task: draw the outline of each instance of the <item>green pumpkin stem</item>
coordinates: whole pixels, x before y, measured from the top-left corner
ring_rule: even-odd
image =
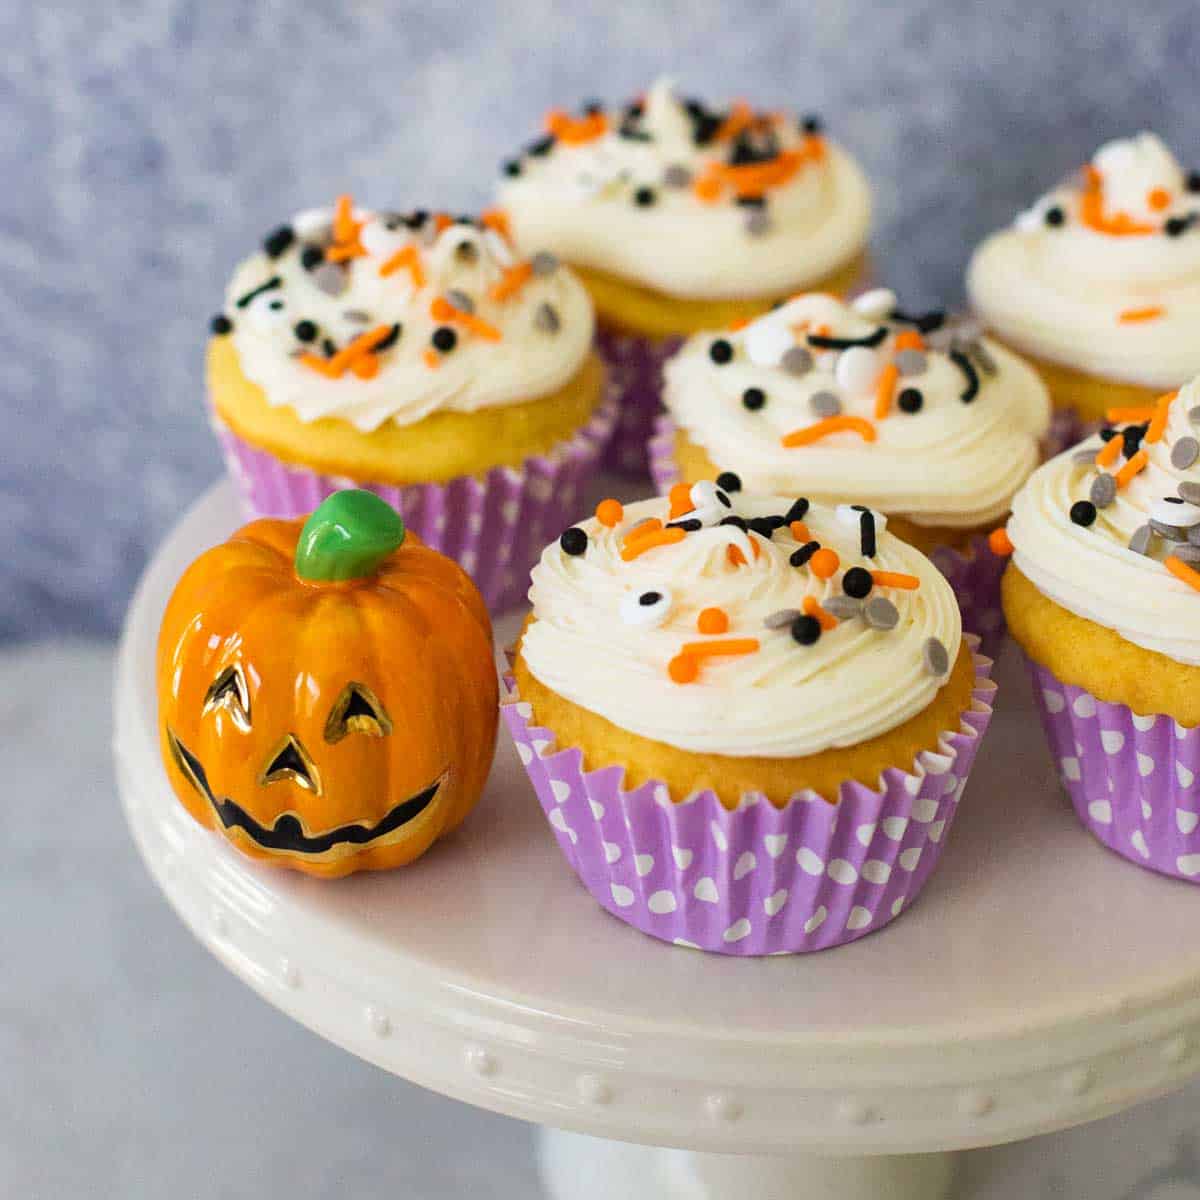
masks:
[[[309,517],[302,528],[295,552],[295,573],[302,580],[317,582],[337,582],[367,578],[375,574],[382,561],[403,544],[406,526],[398,513],[385,501],[365,490],[346,490],[331,494]]]

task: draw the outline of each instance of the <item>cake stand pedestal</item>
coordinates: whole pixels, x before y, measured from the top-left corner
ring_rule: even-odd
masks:
[[[1001,700],[941,866],[911,910],[878,934],[825,954],[752,960],[723,958],[652,941],[613,919],[592,902],[567,868],[504,734],[484,801],[459,833],[404,870],[328,883],[257,867],[192,821],[172,796],[159,761],[155,731],[154,654],[158,622],[173,584],[189,560],[240,524],[232,492],[219,484],[185,517],[149,567],[130,610],[117,671],[115,748],[122,801],[138,847],[159,886],[201,942],[273,1005],[349,1051],[408,1080],[472,1104],[552,1127],[540,1144],[544,1179],[555,1200],[775,1200],[782,1197],[934,1200],[952,1187],[952,1151],[1009,1141],[1095,1119],[1180,1086],[1200,1071],[1200,891],[1139,870],[1105,851],[1079,829],[1054,779],[1025,684],[1012,661],[1000,664]],[[498,629],[499,645],[518,625],[510,617]]]

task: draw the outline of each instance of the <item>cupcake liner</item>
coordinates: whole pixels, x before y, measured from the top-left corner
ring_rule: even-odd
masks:
[[[1036,700],[1060,777],[1081,823],[1101,844],[1139,866],[1180,879],[1200,882],[1200,728],[1186,729],[1166,715],[1140,716],[1124,705],[1102,701],[1081,688],[1062,682],[1048,669],[1027,659]]]
[[[1056,408],[1052,411],[1049,430],[1041,442],[1042,461],[1047,461],[1080,442],[1099,428],[1099,423],[1086,421],[1074,409]]]
[[[994,659],[1003,642],[1006,626],[1000,599],[1000,582],[1007,560],[995,554],[984,535],[973,535],[965,552],[949,546],[937,546],[928,555],[953,588],[961,611],[964,629],[980,638],[982,653]],[[666,495],[680,476],[674,458],[676,426],[667,413],[657,419],[654,433],[648,445],[651,477],[658,493]]]
[[[594,899],[614,916],[652,937],[712,952],[742,956],[812,952],[847,943],[882,928],[912,903],[938,862],[981,739],[991,718],[990,660],[974,654],[976,681],[971,709],[962,714],[960,729],[941,735],[938,751],[923,751],[910,772],[887,769],[878,792],[856,782],[843,782],[836,806],[812,792],[799,793],[780,809],[760,795],[747,794],[737,809],[729,812],[710,789],[676,801],[665,784],[655,780],[625,791],[620,765],[585,771],[579,748],[556,749],[553,731],[531,724],[531,705],[521,701],[510,675],[503,716],[565,858]]]
[[[249,517],[294,517],[307,515],[331,492],[354,486],[370,490],[396,507],[406,523],[426,544],[456,560],[473,579],[492,613],[499,613],[524,601],[530,569],[542,551],[578,513],[582,489],[595,472],[616,416],[615,402],[608,397],[581,429],[546,455],[528,458],[519,468],[496,467],[482,477],[462,476],[441,484],[390,485],[328,475],[283,463],[271,454],[248,443],[213,416],[213,427],[245,510]]]
[[[605,469],[632,478],[644,478],[647,473],[647,444],[653,432],[655,418],[661,413],[662,368],[667,359],[679,349],[685,339],[678,337],[651,339],[599,326],[597,330],[596,346],[606,365],[611,395],[618,400],[619,413],[614,433],[605,453],[603,464]]]

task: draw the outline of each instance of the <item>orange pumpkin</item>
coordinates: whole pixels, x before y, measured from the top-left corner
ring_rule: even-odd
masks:
[[[174,791],[191,816],[255,859],[325,877],[405,865],[462,822],[480,797],[493,757],[498,714],[498,690],[489,617],[475,585],[455,563],[422,544],[387,504],[368,492],[346,491],[333,495],[306,521],[256,520],[194,562],[180,580],[165,611],[158,642],[158,703],[161,753]]]

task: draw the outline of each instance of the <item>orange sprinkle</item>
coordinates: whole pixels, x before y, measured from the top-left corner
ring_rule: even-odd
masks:
[[[1144,449],[1139,451],[1121,467],[1114,477],[1118,488],[1123,488],[1139,473],[1144,469],[1148,461],[1148,452]]]
[[[357,378],[368,379],[375,377],[379,370],[379,360],[374,354],[368,354],[350,363],[350,369]]]
[[[430,313],[434,320],[458,324],[477,336],[493,342],[502,340],[502,334],[497,328],[475,315],[456,308],[443,297],[436,297],[430,304]]]
[[[502,302],[517,294],[520,290],[531,277],[533,272],[532,265],[529,261],[522,261],[505,270],[501,278],[490,290],[489,296],[494,300]]]
[[[868,443],[876,441],[875,427],[866,419],[855,416],[839,415],[822,419],[807,427],[790,432],[781,438],[781,444],[786,448],[794,448],[811,444],[829,435],[840,432],[856,432]]]
[[[1097,454],[1094,461],[1097,466],[1110,467],[1115,463],[1123,448],[1123,439],[1114,435],[1101,449]]]
[[[1140,406],[1136,407],[1114,407],[1106,410],[1106,419],[1111,422],[1133,422],[1148,421],[1154,416],[1156,408],[1148,406]]]
[[[624,518],[623,506],[616,499],[608,498],[600,502],[595,511],[595,517],[602,524],[610,528],[614,527]]]
[[[344,262],[353,258],[365,256],[366,250],[357,241],[348,243],[336,243],[326,248],[325,253],[325,260],[332,262]]]
[[[830,578],[835,574],[840,565],[840,559],[837,552],[826,546],[814,552],[808,562],[811,572],[819,578],[825,579]]]
[[[681,482],[673,485],[669,493],[669,514],[671,519],[675,519],[695,509],[690,494],[690,485]]]
[[[1175,576],[1196,590],[1200,591],[1200,572],[1173,555],[1164,559],[1164,566]]]
[[[700,633],[708,635],[718,635],[727,632],[729,627],[729,619],[724,610],[716,607],[704,608],[699,614],[697,621],[697,628]]]
[[[906,329],[899,332],[895,337],[894,348],[897,352],[904,350],[922,350],[926,349],[924,340],[919,332],[914,329]]]
[[[353,200],[349,194],[344,194],[336,198],[332,232],[334,240],[339,243],[346,243],[356,240],[359,226],[353,217]]]
[[[344,372],[365,356],[370,354],[376,345],[391,334],[392,325],[383,324],[358,336],[344,348],[329,358],[324,359],[310,352],[301,355],[299,361],[306,366],[330,378],[340,378]]]
[[[621,551],[621,559],[627,562],[635,559],[650,550],[662,546],[676,544],[686,538],[686,532],[682,529],[677,527],[660,530],[634,540],[632,543],[626,542]]]
[[[999,557],[1008,557],[1012,555],[1014,548],[1007,531],[1006,527],[1002,526],[993,530],[988,537],[989,547],[993,553]]]
[[[1088,163],[1084,168],[1084,189],[1080,199],[1079,212],[1081,223],[1093,230],[1113,236],[1146,235],[1154,232],[1153,226],[1135,221],[1127,213],[1118,212],[1110,216],[1104,211],[1103,181],[1099,171]]]
[[[1148,207],[1155,211],[1162,211],[1169,207],[1171,202],[1171,196],[1167,189],[1161,187],[1157,187],[1150,190],[1146,197]]]
[[[879,421],[887,416],[891,406],[893,394],[896,382],[899,377],[899,369],[895,363],[888,363],[880,373],[876,385],[874,416]]]
[[[511,226],[507,213],[500,207],[490,207],[480,212],[480,221],[485,228],[491,229],[498,233],[507,241],[512,241]]]
[[[802,521],[792,521],[789,527],[789,531],[794,540],[802,544],[812,540],[810,532],[806,524]]]
[[[699,673],[699,663],[695,656],[681,654],[668,661],[668,674],[672,681],[679,684],[687,684],[695,681]]]
[[[750,322],[750,318],[746,317],[737,317],[728,324],[727,329],[731,332],[736,332],[746,327]]]
[[[681,655],[697,659],[721,656],[738,656],[757,652],[760,646],[758,638],[730,638],[725,640],[687,643],[682,646],[680,651]]]
[[[714,136],[715,141],[728,141],[734,138],[751,124],[754,118],[753,111],[745,100],[738,100],[733,105],[727,117],[718,128]]]
[[[822,630],[828,632],[837,626],[838,622],[837,618],[823,608],[813,596],[805,596],[801,605],[805,614],[816,618]]]
[[[1165,431],[1171,404],[1179,393],[1175,391],[1163,395],[1158,399],[1154,414],[1145,435],[1145,442],[1153,444],[1161,440]]]
[[[431,347],[427,347],[423,352],[422,357],[425,365],[431,369],[436,369],[440,367],[441,363],[440,355]]]
[[[425,276],[417,248],[413,245],[408,245],[399,250],[389,257],[379,268],[380,277],[386,277],[403,268],[408,268],[412,280],[413,286],[417,288],[423,287],[425,283]]]
[[[716,202],[720,197],[722,189],[720,181],[714,177],[701,175],[693,184],[693,189],[697,197],[701,202],[710,204]]]
[[[657,518],[648,518],[634,527],[626,534],[625,542],[627,543],[652,532],[656,532],[664,528],[663,522]]]
[[[735,544],[729,544],[727,547],[727,558],[730,564],[736,567],[740,566],[747,565],[747,561],[741,548]],[[751,539],[751,544],[756,562],[762,553],[757,542]]]
[[[1148,322],[1155,320],[1165,315],[1165,309],[1161,306],[1148,306],[1142,308],[1128,309],[1121,312],[1118,318],[1121,324]]]
[[[918,577],[903,573],[883,570],[874,570],[870,573],[875,584],[884,587],[891,587],[903,590],[917,590],[920,586],[920,581]]]
[[[572,145],[582,145],[601,137],[608,129],[608,117],[602,112],[595,112],[580,118],[572,118],[562,109],[552,109],[544,116],[544,125],[547,131],[565,144]]]

